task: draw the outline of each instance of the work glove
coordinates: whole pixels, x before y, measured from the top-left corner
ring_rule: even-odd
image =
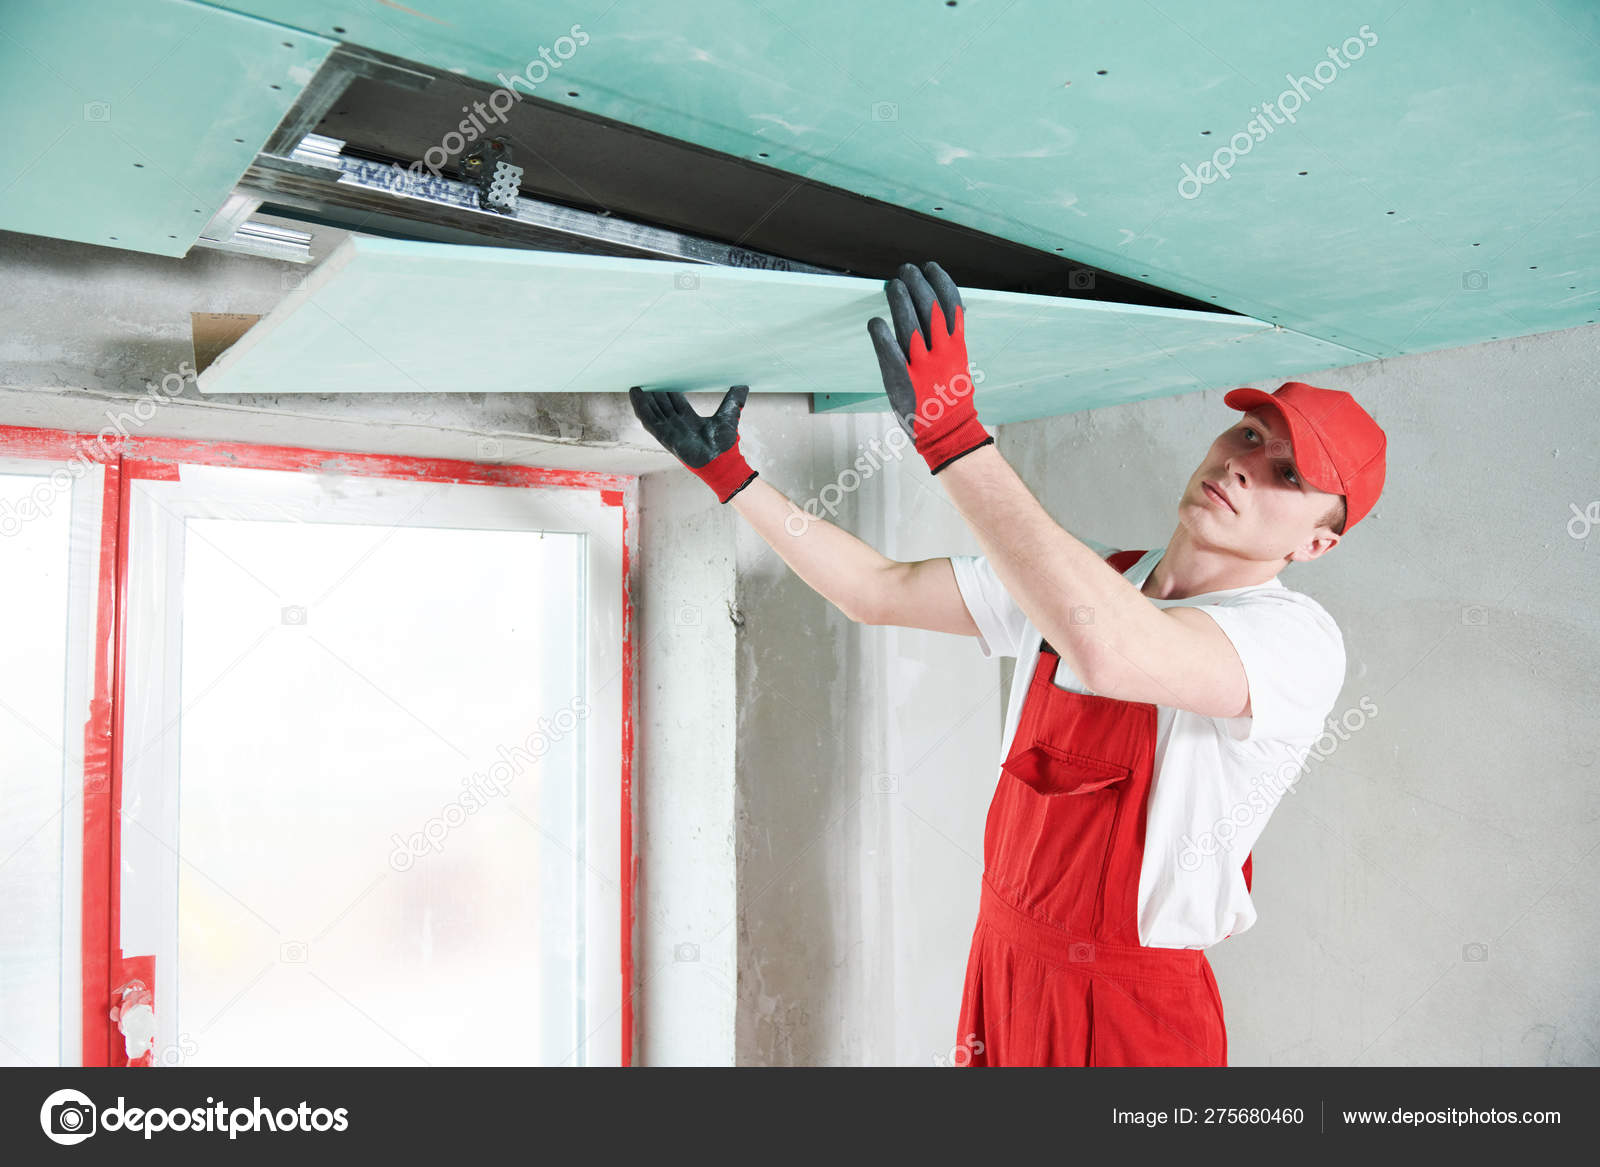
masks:
[[[960,457],[995,440],[978,421],[964,335],[963,308],[956,285],[937,263],[930,262],[920,271],[910,263],[901,266],[898,277],[885,282],[885,290],[894,326],[893,335],[882,317],[869,320],[868,329],[878,357],[884,385],[898,421],[935,474]]]
[[[723,504],[757,476],[739,450],[738,422],[750,388],[746,385],[735,385],[730,388],[712,417],[700,417],[681,392],[647,391],[637,386],[630,388],[629,394],[633,409],[646,430],[713,490]]]

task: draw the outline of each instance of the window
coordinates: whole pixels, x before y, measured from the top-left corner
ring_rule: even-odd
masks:
[[[627,1061],[631,844],[626,759],[631,665],[625,638],[625,478],[341,455],[332,474],[325,454],[133,440],[120,447],[114,471],[120,655],[108,723],[115,731],[110,798],[121,810],[119,829],[105,832],[119,875],[104,894],[109,953],[84,952],[84,1060],[96,1065],[94,1031],[113,1004],[128,1005],[124,1027],[103,1039],[110,1064],[199,1065],[616,1064]],[[42,609],[30,607],[35,637],[51,635]],[[35,916],[47,897],[43,886],[26,894]],[[42,692],[45,672],[29,665],[27,683]],[[93,935],[94,876],[83,899]]]

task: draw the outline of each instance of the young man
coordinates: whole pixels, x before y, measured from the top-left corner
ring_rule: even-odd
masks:
[[[1324,608],[1276,579],[1285,564],[1319,559],[1371,510],[1383,489],[1386,435],[1349,394],[1290,381],[1271,394],[1239,387],[1223,398],[1244,416],[1214,441],[1185,486],[1174,532],[1162,550],[1122,551],[1080,540],[1052,521],[995,448],[973,405],[959,293],[936,263],[921,271],[908,264],[885,286],[894,324],[868,323],[888,396],[902,428],[970,525],[984,554],[895,563],[761,483],[738,451],[737,422],[749,389],[735,385],[711,418],[700,418],[679,394],[630,392],[645,428],[745,516],[806,582],[855,620],[976,636],[983,656],[1016,655],[997,786],[986,822],[981,906],[967,967],[957,1038],[973,1065],[1227,1065],[1222,1002],[1204,949],[1253,924],[1251,848],[1284,791],[1293,783],[1344,683],[1342,634]]]

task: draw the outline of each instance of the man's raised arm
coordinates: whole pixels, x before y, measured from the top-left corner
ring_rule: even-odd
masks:
[[[807,512],[760,478],[739,452],[738,425],[749,387],[733,386],[711,417],[700,417],[681,393],[629,390],[634,410],[649,433],[714,490],[720,501],[731,504],[806,583],[856,623],[892,624],[973,636],[979,633],[960,595],[948,557],[907,563],[892,560],[828,520]]]

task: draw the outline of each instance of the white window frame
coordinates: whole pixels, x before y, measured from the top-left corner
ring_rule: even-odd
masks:
[[[161,732],[179,712],[177,616],[181,606],[183,527],[189,517],[273,518],[307,522],[371,522],[405,526],[577,532],[587,536],[583,586],[588,617],[585,641],[584,802],[583,1029],[569,1064],[624,1065],[623,1035],[631,1030],[622,948],[623,896],[631,893],[631,880],[616,878],[622,866],[624,678],[624,508],[598,490],[559,486],[502,486],[177,463],[168,470],[174,477],[129,475],[127,494],[125,621],[120,700],[123,747],[120,940],[122,953],[155,955],[156,1050],[178,1047],[176,900],[178,859],[174,845],[177,837],[178,732]],[[274,476],[270,503],[260,501],[260,475]]]

